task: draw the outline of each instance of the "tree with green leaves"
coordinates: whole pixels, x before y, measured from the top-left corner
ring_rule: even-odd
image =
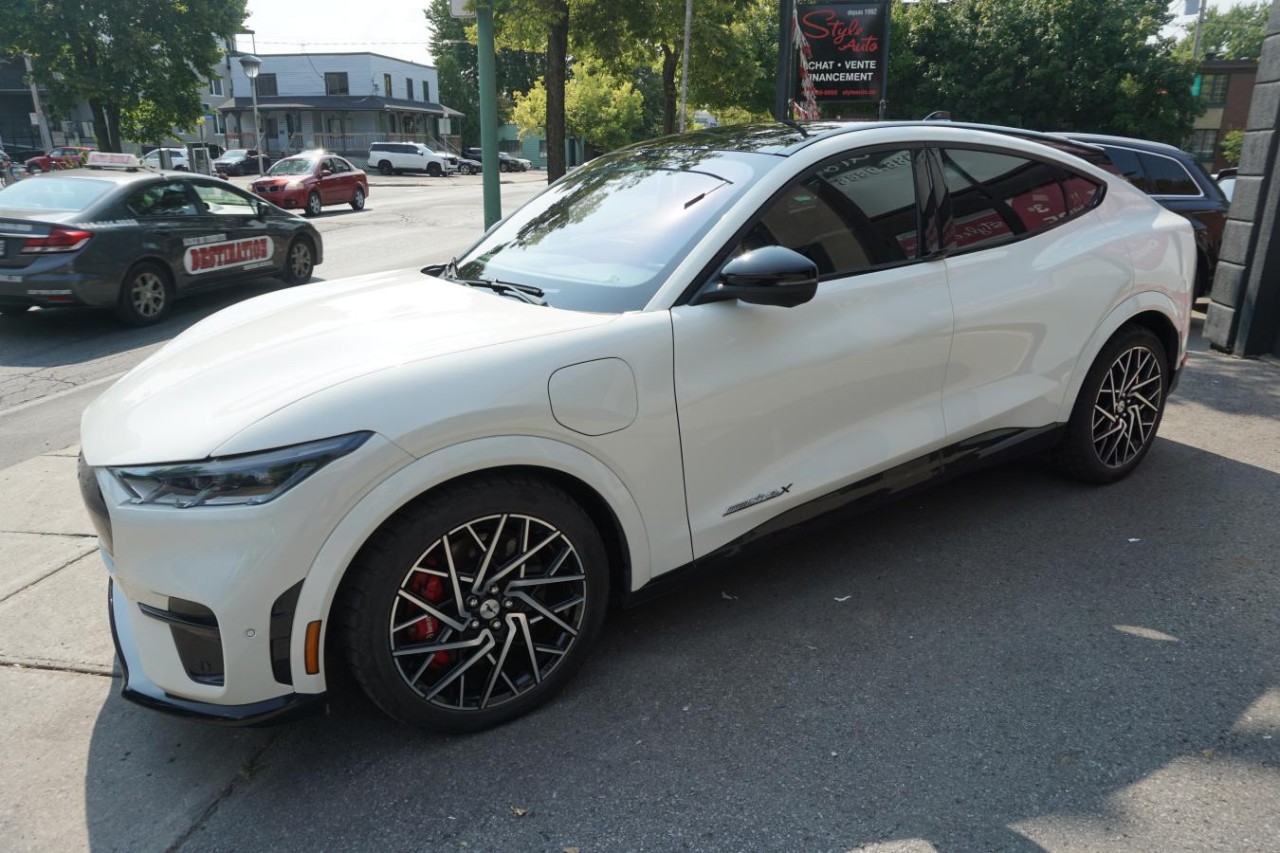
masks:
[[[0,16],[0,53],[33,55],[35,82],[47,91],[48,104],[55,110],[67,111],[86,101],[92,113],[99,149],[119,152],[122,137],[148,142],[176,127],[191,127],[201,114],[200,90],[223,54],[222,41],[243,27],[247,0],[24,0]]]
[[[572,78],[566,84],[566,133],[583,138],[594,152],[608,151],[628,143],[643,120],[643,96],[629,81],[604,69],[598,61],[580,60],[575,65]],[[511,119],[520,127],[522,139],[527,133],[543,131],[546,112],[546,91],[540,82],[526,94],[517,96]]]
[[[1159,34],[1171,19],[1162,0],[922,0],[913,4],[894,4],[889,95],[891,113],[900,118],[919,118],[937,109],[949,110],[957,120],[1016,125],[1046,131],[1074,130],[1110,133],[1180,143],[1190,132],[1198,106],[1190,91],[1195,63],[1174,53],[1172,40]]]
[[[462,134],[464,147],[480,146],[479,97],[477,56],[472,19],[455,18],[451,15],[449,0],[433,0],[425,13],[431,35],[428,43],[438,71],[440,102],[463,113]],[[495,65],[499,103],[499,123],[507,121],[516,95],[529,91],[542,75],[546,57],[540,52],[502,49],[497,51]]]
[[[1220,145],[1222,156],[1227,166],[1238,166],[1242,151],[1245,134],[1243,129],[1233,129],[1225,134]]]
[[[1271,7],[1271,2],[1259,2],[1251,5],[1237,5],[1225,10],[1210,8],[1206,10],[1200,39],[1200,58],[1212,54],[1221,60],[1259,59]],[[1177,46],[1180,54],[1189,56],[1193,48],[1195,24],[1191,24]]]

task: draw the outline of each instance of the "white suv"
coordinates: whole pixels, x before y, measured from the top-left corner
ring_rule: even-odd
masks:
[[[432,151],[423,144],[410,142],[376,142],[371,144],[368,159],[368,168],[377,170],[385,176],[406,171],[424,172],[434,177],[443,176],[457,171],[456,157],[451,165],[448,157]]]
[[[96,400],[83,414],[81,487],[111,573],[110,604],[126,699],[186,716],[247,723],[286,713],[324,695],[335,654],[344,657],[369,697],[398,720],[447,731],[475,730],[514,718],[551,697],[582,663],[613,602],[637,601],[767,535],[838,510],[861,509],[1008,455],[1047,449],[1067,475],[1100,485],[1127,477],[1152,450],[1167,398],[1185,360],[1196,252],[1191,224],[1121,179],[1076,156],[1096,149],[1056,139],[1050,144],[938,122],[751,126],[661,139],[600,157],[545,189],[448,264],[279,291],[237,304],[189,328]],[[777,572],[802,585],[804,552],[779,558]],[[863,637],[851,629],[846,665],[856,668]]]

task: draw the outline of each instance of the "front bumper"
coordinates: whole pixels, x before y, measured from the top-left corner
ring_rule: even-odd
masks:
[[[319,701],[326,689],[322,645],[317,669],[307,670],[306,642],[310,621],[328,622],[328,612],[300,612],[298,601],[320,547],[369,485],[405,463],[407,455],[392,443],[375,434],[362,448],[329,464],[281,497],[262,505],[187,509],[137,504],[106,469],[82,467],[81,491],[102,545],[101,555],[111,577],[110,612],[115,648],[125,672],[122,694],[128,700],[165,712],[233,726],[285,719]]]
[[[108,582],[108,606],[112,636],[122,673],[121,695],[124,699],[150,709],[201,722],[229,726],[253,726],[279,723],[312,713],[320,707],[325,694],[288,694],[257,702],[238,705],[225,705],[182,698],[167,693],[146,678],[137,650],[129,605],[123,596],[117,596],[114,582]]]
[[[288,209],[295,209],[304,207],[308,192],[306,188],[297,190],[275,189],[268,187],[253,188],[255,195],[280,207]]]

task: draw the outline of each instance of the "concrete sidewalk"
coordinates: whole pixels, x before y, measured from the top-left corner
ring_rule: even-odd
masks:
[[[24,850],[145,849],[238,845],[217,834],[216,814],[247,828],[245,813],[282,832],[280,807],[292,797],[272,780],[294,761],[311,761],[312,745],[268,751],[283,730],[234,731],[200,726],[140,709],[121,700],[105,604],[107,577],[77,491],[75,446],[0,470],[0,755],[4,755],[0,786],[0,848]],[[1195,351],[1182,386],[1170,402],[1154,456],[1195,452],[1265,473],[1280,474],[1280,363],[1242,361]],[[1053,849],[1186,849],[1178,823],[1168,824],[1160,785],[1184,770],[1175,761],[1135,785],[1127,842],[1070,819],[1029,821],[1019,831]],[[1280,790],[1280,775],[1264,761],[1253,775],[1196,778],[1205,788],[1194,795],[1207,803],[1231,804],[1207,830],[1228,850],[1275,846],[1274,798]],[[1280,732],[1280,694],[1273,684],[1259,684],[1260,699],[1237,725],[1261,732]],[[1224,481],[1221,489],[1203,495],[1203,528],[1242,512],[1241,500],[1258,501],[1256,492],[1245,498]],[[489,836],[473,843],[479,849],[561,849],[541,836]],[[1160,502],[1170,478],[1140,473],[1128,482],[1146,501]],[[413,742],[413,733],[382,730],[357,716],[358,737]],[[642,836],[602,834],[618,849],[644,847]],[[316,782],[327,790],[342,786],[337,767]],[[1270,541],[1273,560],[1280,537],[1274,529],[1258,535]],[[259,800],[272,814],[259,815]]]

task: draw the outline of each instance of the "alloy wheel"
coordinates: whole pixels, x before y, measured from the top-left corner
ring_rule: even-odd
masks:
[[[563,659],[582,631],[587,607],[587,578],[578,550],[565,534],[547,521],[529,515],[503,514],[477,518],[458,526],[431,544],[406,572],[397,591],[387,627],[391,657],[401,678],[420,698],[437,707],[454,711],[484,711],[513,701],[543,683]]]
[[[165,283],[158,274],[150,271],[143,271],[135,277],[130,289],[130,301],[134,311],[140,318],[147,319],[154,318],[163,312],[166,306],[168,296]]]
[[[1123,466],[1140,453],[1153,436],[1162,409],[1163,373],[1159,358],[1145,346],[1135,346],[1123,351],[1111,365],[1104,377],[1093,407],[1092,428],[1092,441],[1097,458],[1106,466],[1116,468]]]
[[[291,246],[289,254],[289,265],[292,278],[296,280],[305,280],[310,277],[313,266],[311,248],[305,241],[300,239]]]

